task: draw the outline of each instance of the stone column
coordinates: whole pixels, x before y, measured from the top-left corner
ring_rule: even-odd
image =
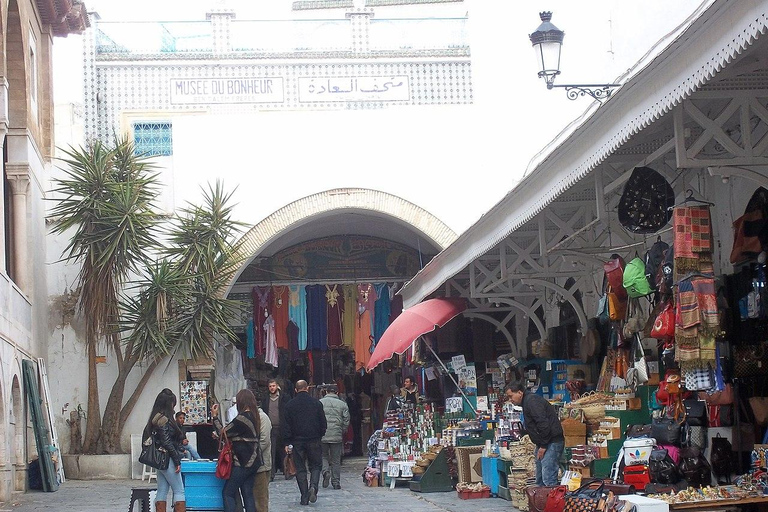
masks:
[[[360,6],[356,6],[350,11],[346,13],[346,17],[351,21],[352,51],[355,53],[366,53],[370,52],[370,20],[374,17],[373,9]],[[365,5],[361,1],[360,5]]]
[[[31,289],[29,278],[29,269],[27,211],[27,199],[30,187],[30,170],[28,164],[6,164],[6,172],[12,195],[12,203],[11,207],[13,224],[12,230],[13,234],[13,242],[12,246],[13,252],[13,280],[23,293],[30,295]]]
[[[6,77],[0,77],[0,155],[2,155],[6,136],[8,132],[9,114],[9,85]],[[4,208],[0,207],[0,271],[4,271],[6,268],[5,240],[7,235],[5,231],[5,215]],[[0,179],[0,205],[4,197],[4,180]]]

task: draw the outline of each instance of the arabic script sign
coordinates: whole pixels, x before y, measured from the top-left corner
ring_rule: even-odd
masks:
[[[284,99],[283,77],[242,77],[240,78],[175,78],[170,80],[170,104],[215,104],[238,103],[282,103]]]
[[[320,102],[368,101],[408,101],[410,97],[409,77],[405,76],[369,76],[367,77],[333,77],[299,78],[299,101],[303,103]]]

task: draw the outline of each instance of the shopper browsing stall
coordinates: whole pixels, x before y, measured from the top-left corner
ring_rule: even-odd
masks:
[[[535,452],[537,485],[553,486],[559,484],[558,477],[559,461],[564,449],[565,440],[562,428],[555,409],[544,397],[529,392],[521,382],[512,382],[505,387],[505,396],[514,404],[522,407],[524,428],[536,446]]]

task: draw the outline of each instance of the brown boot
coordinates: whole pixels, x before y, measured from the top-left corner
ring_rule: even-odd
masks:
[[[179,501],[174,504],[174,508],[175,512],[186,512],[186,505],[185,501]]]
[[[164,501],[156,501],[155,504],[155,511],[158,512],[166,512],[166,502]]]

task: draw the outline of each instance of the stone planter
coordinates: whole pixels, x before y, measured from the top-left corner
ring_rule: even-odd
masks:
[[[131,460],[129,454],[120,454],[118,455],[63,455],[64,472],[67,479],[80,480],[121,479],[131,479]]]

